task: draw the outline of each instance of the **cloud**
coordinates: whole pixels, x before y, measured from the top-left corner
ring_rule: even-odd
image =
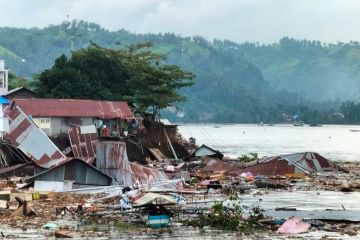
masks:
[[[360,40],[360,32],[355,24],[360,21],[360,1],[356,0],[129,0],[8,0],[0,0],[2,8],[0,19],[0,26],[31,27],[42,27],[52,24],[61,23],[69,13],[70,19],[80,19],[97,23],[111,30],[117,30],[123,28],[133,32],[142,33],[148,33],[171,32],[183,35],[201,35],[209,38],[228,39],[240,42],[248,41],[269,42],[278,41],[283,35],[303,39],[312,39],[330,42],[356,40]]]

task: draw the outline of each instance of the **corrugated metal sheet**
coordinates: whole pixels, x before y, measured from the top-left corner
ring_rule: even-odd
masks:
[[[216,172],[220,173],[220,172],[224,173],[225,172],[234,171],[239,169],[239,167],[234,164],[225,162],[224,161],[216,160],[212,159],[203,169],[202,167],[201,172]]]
[[[96,142],[96,152],[97,154],[96,167],[105,173],[112,177],[117,181],[121,182],[126,185],[132,185],[131,172],[129,161],[127,157],[126,151],[126,147],[125,143],[119,142],[106,141]]]
[[[28,179],[27,181],[30,182],[41,180],[42,181],[63,181],[67,180],[74,181],[75,184],[88,185],[94,185],[107,186],[111,184],[112,178],[84,161],[79,159],[73,158],[61,163],[57,166]]]
[[[131,110],[126,102],[120,101],[105,101],[89,100],[67,99],[17,99],[16,103],[25,113],[34,117],[96,117],[102,119],[112,119],[114,118],[129,119],[133,117]]]
[[[299,173],[311,174],[318,173],[322,173],[326,171],[337,171],[338,169],[336,164],[328,160],[319,154],[311,152],[303,152],[305,153],[300,153],[285,155],[276,156],[262,159],[250,163],[244,168],[235,172],[237,173],[250,172],[254,175],[272,176]]]
[[[94,160],[96,152],[96,146],[95,144],[97,140],[97,135],[96,130],[95,128],[95,133],[91,131],[83,131],[81,130],[86,130],[88,128],[80,127],[77,127],[73,128],[68,130],[68,131],[71,147],[74,157],[79,158],[86,161],[86,162],[90,163]]]
[[[132,182],[134,184],[138,182],[142,184],[150,184],[156,182],[168,180],[168,178],[164,172],[159,170],[147,167],[142,166],[138,164],[132,163],[130,163]]]
[[[267,162],[261,162],[257,164],[241,169],[235,172],[239,175],[242,173],[246,172],[250,172],[254,175],[271,176],[275,176],[280,175],[282,176],[288,174],[296,173],[296,167],[288,162],[284,160],[271,160]]]
[[[8,113],[8,117],[10,122],[9,131],[4,137],[7,140],[12,144],[17,147],[29,157],[32,161],[38,165],[43,167],[48,168],[53,165],[55,165],[65,160],[66,158],[65,156],[47,136],[42,130],[38,128],[18,106],[17,106]]]
[[[154,202],[157,204],[175,204],[177,203],[175,199],[172,197],[171,196],[154,193],[147,193],[141,197],[134,202],[134,206],[137,207],[143,206]]]
[[[126,149],[126,145],[124,142],[112,141],[101,141],[96,143],[96,148],[97,156],[96,165],[98,169],[111,176],[116,180],[122,183],[127,186],[135,185],[136,183],[147,184],[154,182],[166,180],[168,179],[164,172],[155,169],[144,167],[140,165],[134,163],[130,163],[127,156]]]

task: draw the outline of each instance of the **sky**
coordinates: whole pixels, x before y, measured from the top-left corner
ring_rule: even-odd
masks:
[[[269,43],[276,42],[281,38],[285,36],[301,39],[317,40],[335,43],[339,41],[347,42],[351,40],[360,41],[360,0],[0,0],[1,13],[0,18],[0,26],[21,27],[45,27],[51,24],[57,24],[67,19],[77,19],[96,23],[110,30],[126,29],[134,33],[163,33],[170,32],[184,36],[190,36],[199,35],[211,40],[215,38],[220,39],[227,39],[238,42],[252,42]]]

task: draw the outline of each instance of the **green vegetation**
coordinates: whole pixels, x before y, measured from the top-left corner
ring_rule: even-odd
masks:
[[[244,233],[249,234],[256,229],[261,231],[262,226],[258,220],[264,219],[264,210],[257,206],[252,206],[252,207],[247,218],[243,218],[243,210],[239,203],[239,199],[230,199],[233,201],[229,206],[225,207],[223,202],[219,202],[213,205],[209,213],[201,214],[198,219],[192,220],[185,223],[191,226],[201,227],[208,226],[215,228],[223,230],[240,231]]]
[[[73,62],[70,50],[70,32],[77,32],[74,44],[75,49],[86,49],[93,42],[104,48],[109,48],[115,51],[123,50],[128,46],[151,41],[152,45],[148,50],[162,58],[160,60],[169,66],[168,70],[175,74],[177,66],[185,71],[195,73],[197,82],[190,88],[179,87],[181,95],[186,96],[188,101],[182,102],[182,97],[175,100],[181,102],[167,111],[162,111],[161,114],[173,121],[194,122],[226,122],[250,123],[259,122],[270,123],[300,121],[307,123],[357,123],[356,117],[349,116],[350,111],[342,114],[344,102],[348,100],[353,101],[353,105],[360,101],[360,70],[360,44],[356,42],[331,44],[324,44],[318,41],[298,40],[284,38],[273,44],[244,43],[240,44],[225,40],[215,40],[210,42],[200,36],[182,37],[170,33],[162,34],[134,34],[125,30],[109,31],[96,24],[83,21],[73,21],[50,26],[42,29],[36,28],[27,29],[7,28],[0,28],[0,58],[4,58],[11,72],[19,76],[28,78],[53,66],[55,60],[64,54],[62,61]],[[49,85],[49,92],[45,94],[40,92],[40,96],[66,97],[73,96],[80,98],[89,97],[103,99],[123,99],[125,89],[115,84],[113,90],[102,81],[106,77],[112,76],[90,70],[88,63],[83,63],[78,66],[91,71],[101,79],[101,83],[92,82],[91,86],[84,84],[86,73],[67,69],[70,78],[59,86]],[[133,85],[125,85],[132,89],[137,86],[146,85],[153,80],[144,76],[132,80]],[[157,83],[144,92],[141,105],[147,106]],[[115,59],[107,59],[105,64],[98,60],[99,69],[110,68],[109,64]],[[152,110],[156,112],[170,101],[165,99],[164,103],[159,100]],[[135,95],[140,102],[140,92],[128,95],[131,101]],[[86,90],[87,94],[75,93],[74,89]],[[112,68],[112,74],[116,75],[123,71]],[[70,90],[59,94],[58,88]],[[153,79],[158,77],[153,67]],[[80,58],[78,51],[75,51],[75,58]],[[15,82],[12,87],[25,84]],[[82,79],[74,84],[71,79]],[[171,80],[171,74],[163,77]],[[106,83],[114,83],[118,80],[110,80]],[[69,83],[75,85],[70,89]],[[65,73],[57,76],[65,77]],[[155,89],[160,92],[164,89]]]
[[[190,86],[194,83],[193,79],[194,77],[191,73],[182,71],[178,66],[174,65],[164,64],[165,56],[145,50],[152,46],[148,43],[133,45],[117,50],[104,48],[92,43],[90,46],[73,52],[70,58],[63,55],[56,59],[54,66],[50,69],[43,71],[39,76],[36,88],[36,91],[39,97],[52,98],[94,99],[109,100],[128,100],[136,104],[142,113],[146,112],[150,109],[152,114],[158,115],[161,109],[171,106],[176,102],[184,101],[185,97],[177,92],[178,89]]]
[[[360,124],[360,103],[357,103],[357,104],[352,101],[345,101],[341,106],[341,110],[344,115],[344,121],[351,124]]]
[[[328,44],[318,41],[300,40],[284,37],[278,43],[268,44],[245,43],[239,44],[227,41],[222,42],[218,41],[214,43],[217,48],[222,49],[232,49],[239,54],[243,54],[246,58],[260,69],[264,77],[275,90],[285,90],[297,95],[298,101],[308,103],[305,101],[320,102],[332,100],[337,100],[341,101],[350,100],[360,101],[360,94],[359,90],[360,84],[360,44],[356,41],[352,41],[348,43],[339,42],[335,44]]]
[[[258,159],[258,154],[256,153],[248,153],[250,154],[245,155],[247,154],[241,155],[240,158],[239,156],[237,160],[241,162],[245,162],[246,163],[251,162],[257,159]]]
[[[16,59],[19,58],[17,55],[8,49],[5,48],[0,45],[0,55],[4,57],[12,58]]]

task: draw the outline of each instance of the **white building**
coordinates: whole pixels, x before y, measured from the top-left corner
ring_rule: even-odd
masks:
[[[8,91],[8,70],[5,69],[5,62],[4,60],[0,60],[0,94],[1,96],[6,94]]]

